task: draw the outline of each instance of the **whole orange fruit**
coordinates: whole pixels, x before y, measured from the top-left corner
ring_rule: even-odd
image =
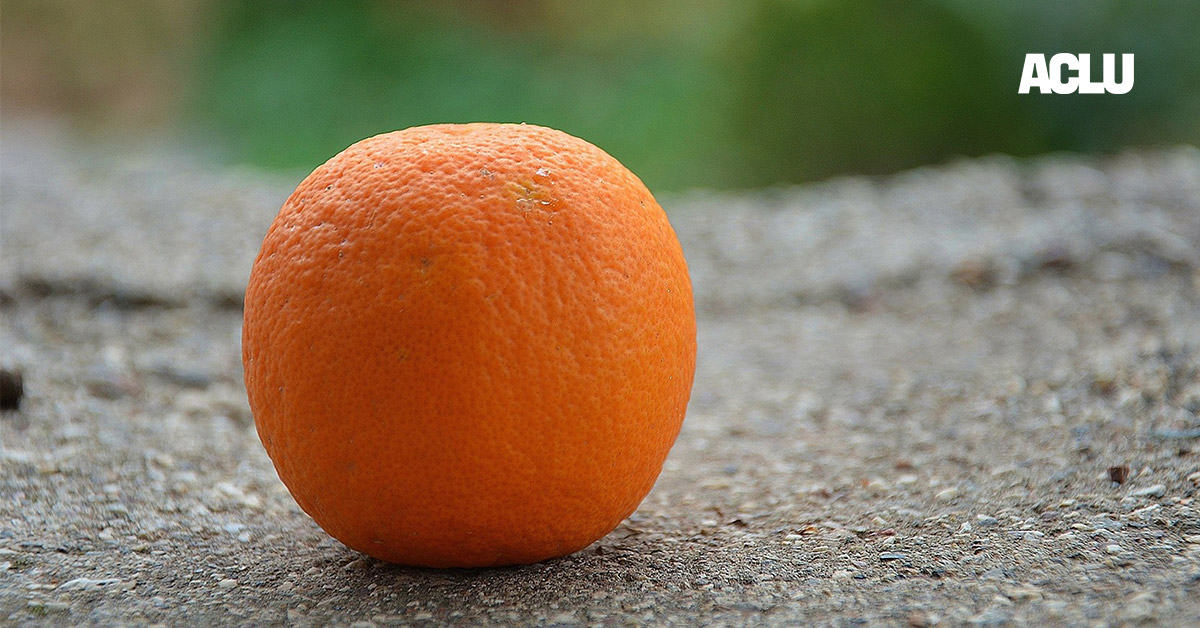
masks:
[[[696,332],[691,286],[682,250],[663,210],[639,179],[601,149],[562,132],[534,125],[468,124],[419,127],[375,136],[353,145],[310,173],[283,205],[254,263],[245,299],[243,345],[246,388],[259,435],[280,477],[302,508],[327,532],[350,547],[387,561],[424,566],[487,566],[535,562],[577,551],[605,535],[634,510],[651,488],[681,427],[694,375]]]

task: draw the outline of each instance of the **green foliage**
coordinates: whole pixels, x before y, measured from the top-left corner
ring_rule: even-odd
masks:
[[[666,0],[655,4],[615,1],[603,7],[562,0],[512,0],[504,3],[460,0],[443,3],[277,2],[225,3],[190,99],[193,117],[226,147],[229,159],[273,167],[311,168],[356,140],[383,131],[436,122],[523,121],[560,128],[605,148],[657,190],[693,187],[746,187],[809,180],[841,173],[880,173],[963,155],[1003,152],[1021,155],[1050,150],[1107,150],[1131,143],[1197,142],[1200,137],[1200,37],[1200,5],[1191,0],[1099,1],[1088,0],[985,2],[970,0]],[[1128,96],[1021,96],[1016,93],[1025,52],[1137,53],[1137,86]]]
[[[1006,95],[1027,112],[1040,140],[1038,150],[1108,151],[1135,144],[1200,143],[1200,3],[1190,0],[1011,0],[1001,3],[986,3],[975,0],[942,0],[964,16],[989,38],[997,58],[1007,67],[1020,67],[1026,53],[1089,53],[1092,57],[1092,77],[1100,77],[1100,54],[1135,53],[1135,88],[1127,95]]]
[[[1027,152],[1036,145],[1020,110],[1004,93],[1015,90],[1018,73],[1005,74],[980,36],[958,15],[934,3],[915,0],[855,0],[809,3],[772,0],[761,3],[747,30],[749,45],[738,52],[739,106],[735,109],[738,134],[747,140],[747,158],[756,168],[746,176],[752,185],[817,178],[845,172],[881,173],[944,159],[948,155],[990,152]]]
[[[547,32],[526,26],[499,28],[482,21],[453,19],[454,15],[427,7],[386,13],[351,10],[362,5],[326,3],[318,4],[239,4],[224,17],[224,29],[215,39],[195,106],[199,117],[230,139],[231,158],[276,167],[312,167],[358,139],[388,130],[429,123],[482,121],[527,122],[560,128],[601,146],[656,184],[674,187],[699,184],[694,166],[701,116],[690,113],[702,85],[713,82],[705,67],[671,55],[649,42],[597,52],[556,46]]]

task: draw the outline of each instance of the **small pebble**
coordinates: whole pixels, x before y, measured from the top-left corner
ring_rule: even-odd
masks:
[[[1120,484],[1124,484],[1128,478],[1130,473],[1130,468],[1128,465],[1112,466],[1108,470],[1108,476],[1111,481]]]
[[[1114,555],[1122,553],[1124,550],[1120,545],[1114,544],[1110,544],[1105,547],[1105,551],[1109,554],[1113,554]]]
[[[136,386],[126,374],[105,365],[92,367],[85,381],[85,387],[93,396],[104,399],[115,400],[135,392]]]
[[[232,589],[238,586],[238,582],[233,579],[226,578],[222,580],[217,583],[217,587],[225,590]]]
[[[70,580],[58,586],[58,590],[66,591],[73,590],[82,590],[87,591],[111,588],[122,582],[119,578],[92,579],[90,578],[82,577]]]
[[[1143,623],[1151,621],[1156,615],[1156,607],[1158,604],[1158,600],[1154,594],[1149,592],[1145,592],[1135,595],[1126,601],[1121,610],[1120,617],[1125,620],[1132,623]]]
[[[1027,601],[1040,599],[1044,596],[1042,590],[1038,587],[1032,584],[1024,584],[1008,590],[1004,593],[1008,598],[1014,601]]]
[[[149,372],[172,384],[186,388],[204,389],[210,386],[215,380],[214,374],[198,367],[181,367],[168,363],[159,363],[150,368]]]
[[[1134,497],[1162,497],[1166,492],[1166,486],[1163,484],[1156,484],[1151,486],[1136,490],[1131,492],[1130,495]]]
[[[958,497],[960,493],[958,489],[952,487],[941,491],[934,496],[939,501],[949,501]]]
[[[0,369],[0,411],[15,411],[19,409],[21,401],[24,395],[23,376],[20,371],[5,369]]]
[[[1178,439],[1183,440],[1200,439],[1200,428],[1194,429],[1185,429],[1181,430],[1175,429],[1161,429],[1154,432],[1155,436],[1162,439]]]
[[[994,517],[986,515],[976,515],[976,525],[982,528],[990,527],[998,525],[998,519]]]
[[[344,570],[349,571],[361,570],[369,568],[371,563],[370,559],[366,557],[360,557],[347,563],[343,568]]]

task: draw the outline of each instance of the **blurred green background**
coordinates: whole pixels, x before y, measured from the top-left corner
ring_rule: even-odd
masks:
[[[79,133],[165,135],[199,148],[217,162],[307,170],[363,136],[418,124],[486,120],[538,123],[566,130],[608,150],[658,191],[691,188],[742,188],[805,181],[846,173],[878,174],[952,158],[998,152],[1019,155],[1059,150],[1098,152],[1134,145],[1200,143],[1200,2],[1193,0],[685,0],[583,2],[562,0],[456,0],[440,2],[339,2],[184,0],[6,0],[0,9],[0,111],[7,126],[37,114],[69,120]],[[1098,69],[1100,53],[1136,53],[1136,82],[1129,95],[1017,95],[1025,53],[1092,52]]]

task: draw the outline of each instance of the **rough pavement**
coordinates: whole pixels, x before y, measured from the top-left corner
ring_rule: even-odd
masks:
[[[51,127],[9,123],[0,152],[0,367],[24,372],[22,409],[0,415],[0,623],[67,625],[477,625],[1192,626],[1200,624],[1200,189],[1200,152],[1193,148],[1149,150],[1101,158],[1060,155],[1021,161],[992,156],[877,179],[847,178],[801,187],[742,193],[691,193],[663,198],[690,260],[699,308],[700,358],[689,418],[655,489],[633,517],[589,549],[562,559],[520,568],[467,571],[409,570],[368,559],[331,540],[298,509],[279,482],[254,433],[240,384],[240,293],[264,229],[298,178],[208,170],[168,149],[112,153],[73,145]]]

